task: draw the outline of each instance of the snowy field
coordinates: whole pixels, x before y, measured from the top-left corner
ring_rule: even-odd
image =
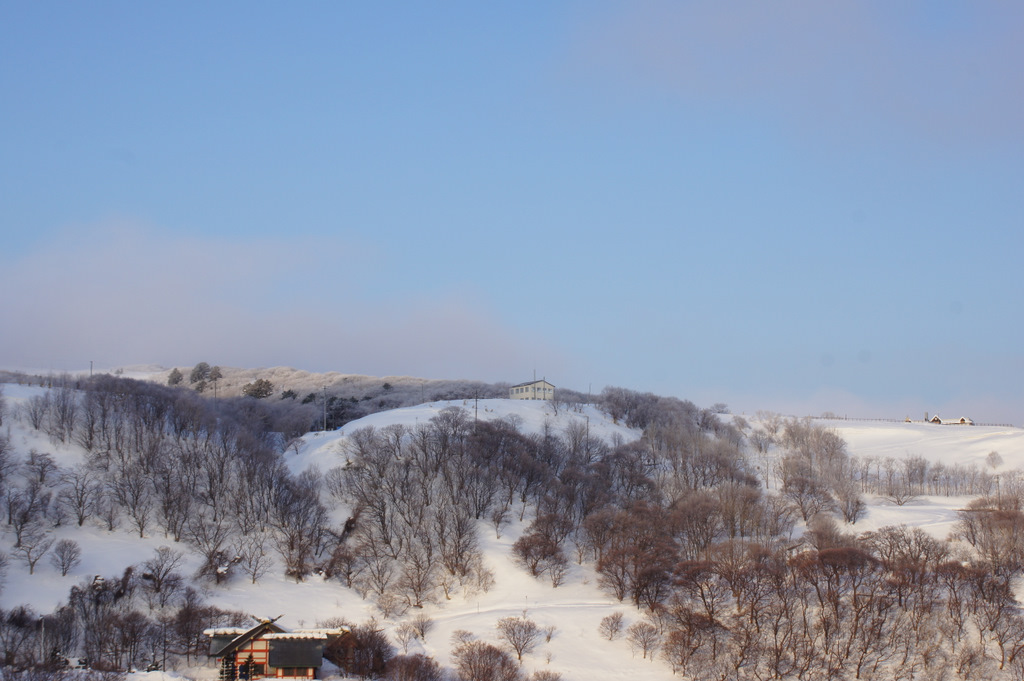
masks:
[[[623,612],[627,626],[641,616],[628,602],[620,603],[599,590],[593,568],[573,563],[564,585],[553,589],[548,581],[535,579],[511,561],[510,546],[522,531],[522,522],[505,526],[499,538],[490,524],[478,527],[487,565],[494,573],[496,585],[487,592],[428,605],[422,610],[436,622],[424,643],[412,641],[407,652],[423,652],[448,666],[452,632],[466,629],[486,641],[497,642],[495,624],[499,618],[525,612],[542,627],[555,627],[552,637],[523,659],[526,672],[547,669],[560,673],[565,680],[610,681],[631,677],[667,681],[674,678],[667,663],[642,659],[631,651],[624,637],[610,643],[597,633],[598,622],[608,614]],[[293,473],[315,466],[324,471],[344,463],[345,439],[359,427],[425,423],[442,409],[455,405],[466,409],[470,418],[516,420],[523,432],[562,431],[574,420],[589,422],[591,436],[627,441],[639,438],[639,433],[616,424],[594,408],[555,411],[549,403],[505,400],[466,401],[433,403],[371,415],[334,432],[306,434],[299,448],[284,455]],[[846,421],[820,421],[846,439],[851,456],[899,459],[919,455],[936,462],[984,465],[989,452],[998,451],[1003,461],[998,472],[1024,468],[1024,429]],[[44,558],[31,576],[21,563],[10,559],[0,603],[4,609],[27,602],[38,612],[48,612],[67,599],[68,589],[96,575],[112,576],[151,557],[154,548],[173,543],[160,535],[139,538],[126,528],[110,533],[88,522],[85,528],[60,527],[55,538],[72,537],[84,548],[81,565],[65,578]],[[297,585],[274,570],[254,586],[241,576],[225,587],[205,591],[212,604],[265,617],[283,616],[280,623],[286,627],[309,627],[326,618],[341,617],[359,623],[381,614],[353,591],[315,577]],[[943,539],[967,498],[922,497],[901,506],[870,497],[867,517],[845,530],[859,532],[900,523],[924,528]],[[3,424],[20,459],[32,449],[51,453],[62,467],[80,462],[83,453],[75,446],[57,446],[16,419],[8,418]],[[4,385],[9,409],[43,390],[39,388]],[[214,678],[214,668],[179,669],[178,676]],[[198,558],[190,554],[184,575],[198,568]],[[154,681],[173,674],[151,673],[137,676]],[[12,539],[8,531],[0,542],[9,555]],[[337,508],[334,518],[344,520],[349,509]],[[401,619],[381,622],[390,632]]]
[[[897,461],[918,455],[933,463],[971,465],[995,473],[1024,469],[1024,429],[999,427],[939,425],[924,423],[897,423],[819,420],[819,424],[835,429],[847,443],[850,455],[863,459],[873,458],[883,460],[891,457]],[[969,500],[964,497],[935,497],[923,496],[899,506],[879,498],[866,498],[869,508],[867,517],[847,529],[862,532],[890,525],[904,524],[923,528],[939,538],[946,539],[955,520],[955,512]],[[986,459],[992,451],[998,452],[1004,463],[993,470],[986,463]]]

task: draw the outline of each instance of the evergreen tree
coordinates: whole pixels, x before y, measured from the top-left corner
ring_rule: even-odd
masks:
[[[260,378],[253,382],[245,385],[242,389],[244,395],[258,399],[269,397],[273,393],[274,387],[272,383],[268,379]]]
[[[205,362],[200,362],[191,370],[190,379],[190,384],[203,383],[210,378],[211,368],[209,364]]]

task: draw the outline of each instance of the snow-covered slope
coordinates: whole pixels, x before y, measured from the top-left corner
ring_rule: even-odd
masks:
[[[921,456],[935,463],[986,465],[985,459],[991,451],[997,451],[1002,458],[1006,469],[1024,468],[1024,429],[986,426],[937,425],[920,422],[904,423],[860,421],[841,421],[820,420],[821,425],[833,427],[847,443],[850,453],[862,458],[872,457],[901,459],[910,456]]]
[[[922,457],[931,462],[950,466],[958,464],[983,468],[991,472],[1024,470],[1024,429],[984,426],[966,426],[938,425],[919,422],[904,423],[838,420],[820,420],[819,424],[834,428],[847,443],[849,453],[857,458],[884,460],[890,458],[900,461],[909,457]],[[956,511],[967,502],[967,498],[921,496],[900,507],[883,499],[867,497],[868,512],[865,518],[849,529],[862,532],[899,524],[923,528],[940,539],[948,536],[956,519]],[[998,452],[1003,463],[995,469],[989,468],[985,460],[992,451]]]
[[[546,428],[559,435],[574,421],[588,424],[590,436],[611,442],[618,438],[625,443],[641,437],[641,432],[612,422],[607,415],[592,405],[569,408],[561,407],[556,409],[551,402],[541,401],[498,399],[481,399],[432,402],[416,406],[376,413],[351,422],[338,431],[310,433],[306,435],[297,455],[289,453],[287,459],[290,470],[295,473],[316,465],[322,472],[344,463],[344,444],[349,434],[366,427],[380,428],[400,424],[412,427],[428,421],[446,408],[460,408],[465,410],[469,418],[484,421],[511,419],[520,431],[526,433],[541,433]]]
[[[668,681],[674,677],[666,663],[644,659],[632,652],[624,639],[607,642],[596,630],[602,617],[615,612],[624,612],[627,626],[642,615],[627,603],[619,603],[598,589],[593,567],[573,564],[563,586],[554,589],[548,581],[535,579],[511,561],[509,548],[526,523],[513,522],[497,537],[492,526],[482,523],[478,528],[486,562],[496,580],[491,590],[427,605],[423,611],[437,623],[423,644],[413,640],[408,652],[423,652],[448,665],[452,632],[465,629],[495,643],[497,619],[526,611],[541,627],[554,626],[553,636],[524,659],[525,671],[549,669],[568,679],[608,681],[631,677]],[[548,428],[559,434],[574,421],[586,422],[592,436],[630,441],[641,434],[614,423],[594,407],[556,410],[550,403],[506,400],[436,402],[377,414],[350,423],[337,432],[307,434],[296,451],[285,454],[288,467],[296,473],[314,466],[323,471],[344,463],[345,439],[357,429],[402,424],[414,427],[452,406],[466,409],[469,419],[512,419],[522,432],[538,433]],[[1000,470],[1024,468],[1024,430],[895,423],[828,421],[848,443],[852,456],[901,458],[918,455],[935,461],[983,465],[990,451],[998,451],[1003,461]],[[32,576],[20,562],[10,559],[0,604],[4,608],[28,602],[39,612],[48,612],[66,599],[69,588],[96,575],[111,575],[149,558],[156,547],[173,543],[159,534],[140,539],[125,527],[111,533],[89,522],[86,527],[64,526],[56,529],[55,537],[73,537],[83,548],[82,564],[65,578],[44,558]],[[381,616],[377,608],[353,591],[315,576],[298,585],[274,569],[253,586],[242,575],[223,588],[204,587],[212,604],[265,616],[283,615],[282,624],[289,627],[312,626],[319,620],[338,616],[357,622]],[[920,498],[900,507],[879,499],[870,499],[868,516],[849,531],[861,531],[898,523],[925,527],[938,536],[945,536],[963,498]],[[83,454],[75,445],[56,445],[15,418],[7,418],[4,427],[20,459],[32,449],[51,453],[62,467],[81,461]],[[9,408],[43,392],[39,387],[4,385]],[[182,573],[191,574],[198,566],[198,558],[190,554]],[[12,538],[9,530],[0,540],[3,550],[10,553]],[[382,622],[390,632],[402,619]],[[188,672],[212,677],[212,668]]]

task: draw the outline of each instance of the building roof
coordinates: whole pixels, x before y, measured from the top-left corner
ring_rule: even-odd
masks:
[[[212,628],[202,631],[203,635],[210,637],[217,636],[237,636],[250,630],[248,628],[230,627],[222,627],[220,628]]]
[[[299,631],[297,632],[267,633],[259,638],[269,640],[326,640],[329,636],[324,632],[309,632]]]
[[[517,384],[510,387],[513,387],[511,388],[524,387],[539,384],[545,384],[553,388],[556,387],[545,379],[539,379]]]
[[[951,419],[945,419],[936,414],[928,420],[931,421],[929,422],[943,424],[973,424],[973,420],[968,417],[962,417]]]
[[[300,635],[311,635],[322,634],[328,637],[347,634],[351,632],[350,628],[346,626],[340,626],[342,627],[330,628],[306,628],[294,630],[290,633]]]
[[[322,663],[326,634],[320,638],[300,637],[292,637],[280,638],[275,635],[270,641],[268,655],[268,664],[273,668],[292,667],[320,667]],[[262,638],[270,638],[270,634]]]
[[[349,633],[349,628],[295,630],[290,632],[270,621],[263,621],[249,629],[230,627],[205,629],[203,633],[211,638],[209,653],[210,657],[222,657],[238,650],[254,639],[260,639],[270,641],[268,664],[274,667],[320,667],[325,643],[328,639]]]
[[[283,633],[284,629],[269,621],[263,621],[248,630],[241,630],[241,633],[236,633],[240,630],[234,628],[214,629],[206,629],[203,633],[211,637],[209,653],[210,657],[219,657],[236,650],[255,638],[272,633]]]

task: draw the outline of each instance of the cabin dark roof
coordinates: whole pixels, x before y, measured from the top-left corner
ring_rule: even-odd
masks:
[[[271,638],[268,662],[270,666],[275,668],[288,667],[321,667],[324,647],[327,638],[324,634],[317,637],[275,637]]]

